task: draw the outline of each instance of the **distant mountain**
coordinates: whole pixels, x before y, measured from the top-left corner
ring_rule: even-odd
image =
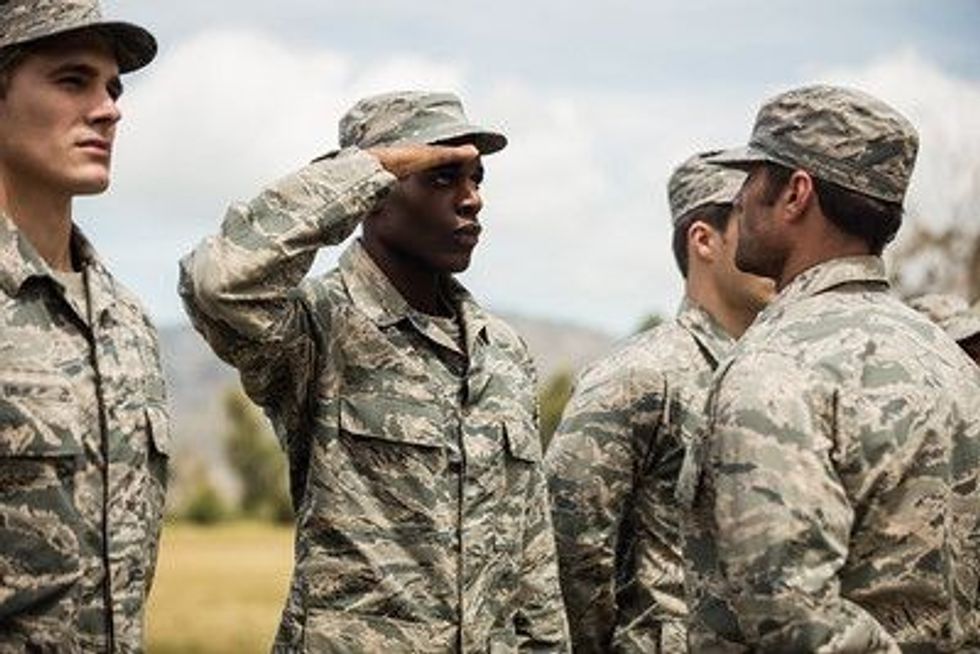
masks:
[[[213,480],[223,490],[233,492],[234,482],[224,460],[222,438],[227,429],[222,402],[225,393],[239,384],[237,372],[214,355],[201,336],[189,326],[177,326],[160,329],[162,356],[170,394],[174,445],[178,453],[174,460],[178,485],[188,469],[200,465],[207,469]],[[614,339],[607,334],[593,329],[551,321],[517,316],[503,316],[525,339],[537,365],[539,380],[543,381],[559,370],[576,370],[609,350]]]

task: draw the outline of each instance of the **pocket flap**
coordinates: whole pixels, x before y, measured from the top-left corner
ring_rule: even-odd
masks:
[[[343,431],[356,435],[381,440],[420,446],[443,448],[445,441],[445,420],[436,407],[432,407],[418,402],[396,401],[389,397],[379,397],[372,401],[368,401],[364,398],[353,399],[345,397],[340,399],[340,426]]]
[[[54,380],[22,379],[6,375],[0,381],[0,457],[62,457],[82,455],[83,451],[76,432],[78,428],[78,410],[69,386],[65,383]]]
[[[162,455],[169,457],[171,454],[171,446],[170,423],[168,415],[165,409],[153,407],[147,407],[145,411],[150,435],[150,440],[157,452]]]
[[[537,431],[528,427],[525,422],[514,420],[508,420],[503,423],[508,452],[513,458],[532,463],[540,462],[542,457],[540,440]]]

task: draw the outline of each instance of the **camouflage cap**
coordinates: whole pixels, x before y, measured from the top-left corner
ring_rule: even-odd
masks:
[[[342,117],[339,127],[339,142],[341,147],[357,146],[363,148],[404,144],[432,144],[460,141],[472,143],[485,155],[504,149],[508,141],[504,135],[470,123],[464,113],[461,102],[455,94],[430,92],[409,91],[381,94],[362,99]]]
[[[718,155],[722,151],[710,151],[694,155],[675,168],[668,182],[667,190],[672,220],[675,226],[693,210],[708,204],[731,204],[738,193],[746,176],[743,172],[711,164],[707,161],[712,157]]]
[[[889,105],[865,93],[851,89],[820,85],[791,90],[769,100],[759,110],[748,146],[724,153],[711,161],[741,169],[764,161],[805,170],[818,178],[871,197],[889,202],[902,203],[918,151],[918,133],[908,120]]]
[[[108,37],[114,49],[120,71],[126,73],[143,67],[155,57],[157,50],[156,40],[146,29],[130,23],[104,20],[97,0],[0,0],[0,49],[25,44],[48,37],[81,30],[97,29]]]
[[[955,295],[937,293],[920,296],[909,300],[909,305],[927,316],[944,330],[954,341],[961,342],[980,334],[980,304],[971,309],[965,300]]]

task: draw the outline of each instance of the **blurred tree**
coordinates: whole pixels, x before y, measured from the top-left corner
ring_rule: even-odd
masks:
[[[539,433],[543,448],[547,448],[553,434],[560,422],[563,411],[572,393],[574,382],[573,372],[566,369],[557,371],[540,386],[538,394],[539,412]]]
[[[293,516],[287,481],[286,460],[260,411],[238,388],[226,392],[224,403],[229,429],[225,439],[225,452],[229,464],[239,480],[241,490],[240,507],[243,514],[247,516],[287,523]]]
[[[230,512],[227,505],[208,475],[206,468],[199,464],[191,474],[190,487],[186,492],[186,498],[181,509],[176,517],[198,524],[209,525],[217,523],[227,518]]]

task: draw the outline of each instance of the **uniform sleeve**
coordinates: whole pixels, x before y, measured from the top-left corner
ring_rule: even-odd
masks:
[[[370,153],[347,149],[334,158],[314,163],[272,185],[250,202],[231,206],[217,235],[206,239],[181,261],[179,291],[194,326],[222,359],[239,369],[246,392],[257,404],[285,413],[303,404],[313,371],[316,351],[315,323],[324,330],[323,316],[312,316],[297,287],[310,268],[319,249],[346,240],[366,213],[372,210],[395,180]]]
[[[633,408],[637,408],[637,392],[626,373],[618,371],[583,375],[569,404],[547,453],[545,465],[553,501],[553,513],[559,557],[561,581],[575,652],[609,652],[617,623],[617,555],[623,552],[622,527],[635,487],[635,475],[643,455],[633,429]],[[658,415],[661,404],[657,393]]]
[[[525,516],[522,559],[516,605],[517,611],[514,621],[519,651],[534,652],[570,652],[569,629],[562,596],[547,482],[540,460],[540,447],[538,447],[538,461],[531,474],[530,495]],[[524,367],[534,389],[536,387],[536,374],[534,365],[525,349]],[[535,410],[535,427],[538,423],[538,416]]]
[[[813,372],[800,370],[790,356],[766,353],[737,361],[722,378],[713,402],[706,482],[711,489],[708,511],[717,543],[717,566],[724,579],[722,601],[737,619],[737,639],[759,652],[817,651],[822,652],[899,652],[896,643],[880,624],[860,606],[842,597],[837,571],[846,563],[854,511],[832,461],[837,433],[835,392],[812,378]],[[759,370],[780,371],[772,375],[758,375]]]

